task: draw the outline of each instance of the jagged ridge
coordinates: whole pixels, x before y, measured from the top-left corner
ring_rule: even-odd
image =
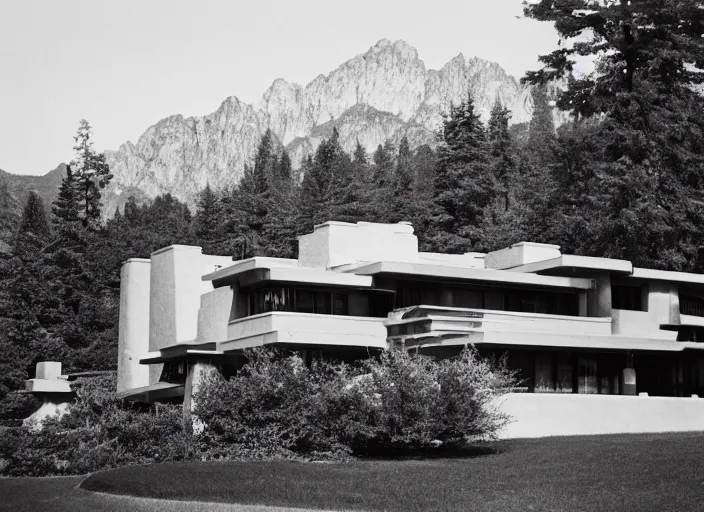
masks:
[[[413,146],[432,142],[434,133],[449,105],[461,101],[470,88],[483,119],[487,119],[496,97],[513,112],[512,123],[528,122],[532,109],[529,91],[496,64],[476,58],[466,59],[461,53],[439,70],[428,70],[414,48],[403,41],[390,42],[384,38],[365,53],[352,58],[327,75],[320,75],[304,87],[277,78],[254,106],[244,103],[233,96],[226,99],[214,113],[201,117],[170,116],[150,127],[134,144],[127,142],[116,151],[106,153],[115,177],[106,198],[106,212],[110,214],[125,201],[131,190],[140,190],[147,198],[168,192],[192,205],[198,192],[208,183],[217,188],[233,185],[240,179],[245,163],[250,162],[262,133],[269,128],[289,150],[295,167],[303,156],[314,150],[334,125],[339,129],[343,146],[351,152],[358,139],[370,151],[388,139],[396,143],[406,134]]]

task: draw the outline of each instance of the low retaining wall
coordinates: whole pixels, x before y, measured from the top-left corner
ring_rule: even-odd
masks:
[[[500,438],[527,438],[555,436],[630,433],[645,433],[687,431],[704,431],[704,398],[688,398],[608,395],[514,393],[500,398],[498,402],[502,411],[511,415],[514,419],[500,434]]]

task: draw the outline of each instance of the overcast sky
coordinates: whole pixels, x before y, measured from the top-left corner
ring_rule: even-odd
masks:
[[[537,68],[537,55],[554,49],[558,38],[550,25],[516,17],[521,14],[521,0],[408,1],[360,0],[345,2],[306,0],[139,0],[0,0],[0,169],[19,174],[44,174],[72,157],[73,138],[80,119],[85,118],[93,125],[96,150],[114,149],[127,140],[135,142],[145,129],[170,114],[204,115],[213,111],[231,94],[247,102],[255,102],[276,77],[304,85],[320,73],[327,74],[343,62],[366,51],[380,39],[403,39],[416,48],[427,67],[437,69],[460,52],[496,61],[517,78],[527,69]]]

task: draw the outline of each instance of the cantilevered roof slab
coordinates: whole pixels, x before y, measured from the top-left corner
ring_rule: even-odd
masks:
[[[631,277],[636,278],[651,280],[667,281],[671,282],[698,285],[704,285],[704,274],[687,273],[683,272],[657,270],[634,267]]]
[[[254,257],[202,277],[204,281],[211,280],[216,288],[229,285],[237,281],[241,284],[249,285],[267,281],[282,283],[295,283],[333,286],[371,288],[372,284],[372,278],[368,276],[336,272],[309,267],[298,267],[296,260],[273,258],[264,258]]]
[[[170,383],[166,382],[158,382],[152,385],[126,390],[116,394],[116,398],[134,401],[145,402],[150,403],[156,401],[183,397],[185,388],[183,384]]]
[[[186,359],[190,357],[222,356],[224,354],[217,349],[217,345],[214,341],[209,343],[193,344],[177,344],[166,347],[156,351],[146,353],[140,360],[140,364],[152,364],[161,363],[174,360]]]
[[[526,273],[537,273],[546,275],[575,276],[588,272],[601,271],[606,271],[610,273],[628,276],[633,273],[633,267],[631,262],[626,260],[570,255],[563,255],[559,257],[547,260],[530,263],[506,269],[508,271]]]
[[[592,289],[592,283],[590,279],[583,278],[539,275],[530,273],[510,272],[503,270],[451,266],[427,263],[391,261],[380,261],[349,268],[345,271],[363,275],[391,274],[408,275],[416,277],[427,277],[493,283],[568,289],[578,289],[587,290]]]

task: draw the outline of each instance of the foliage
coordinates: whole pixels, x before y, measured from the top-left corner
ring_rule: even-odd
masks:
[[[100,224],[101,216],[101,189],[105,188],[113,177],[106,162],[105,155],[96,153],[92,147],[91,132],[92,128],[86,120],[81,120],[77,134],[74,138],[76,145],[74,146],[75,156],[69,167],[66,178],[62,185],[75,187],[74,196],[71,200],[76,200],[78,204],[78,215],[83,227],[96,229]],[[73,220],[69,215],[73,205],[67,206],[65,221]],[[63,198],[69,200],[68,194]]]
[[[354,455],[405,452],[442,445],[459,446],[475,438],[492,438],[507,418],[492,407],[492,400],[511,387],[514,376],[504,366],[480,359],[474,351],[466,350],[458,357],[437,361],[429,357],[393,350],[366,361],[358,367],[319,361],[307,367],[299,355],[267,349],[249,351],[247,364],[228,382],[218,377],[210,381],[197,393],[195,415],[206,425],[201,437],[210,458],[237,458],[256,459],[278,457],[329,458],[349,454]]]
[[[459,106],[453,106],[448,117],[443,121],[442,140],[438,150],[437,169],[435,176],[434,193],[435,210],[433,218],[434,232],[432,239],[433,249],[438,252],[459,253],[468,251],[478,242],[481,236],[478,230],[484,208],[493,200],[496,194],[497,184],[489,165],[491,160],[486,131],[475,109],[473,98],[469,95]]]
[[[47,419],[41,431],[23,427],[6,429],[0,437],[0,459],[4,460],[2,473],[13,476],[39,476],[61,474],[82,474],[118,466],[190,459],[196,451],[191,434],[183,425],[181,407],[161,404],[149,407],[125,403],[114,398],[115,380],[114,375],[84,379],[74,385],[77,396],[68,413],[59,419],[53,418]]]

